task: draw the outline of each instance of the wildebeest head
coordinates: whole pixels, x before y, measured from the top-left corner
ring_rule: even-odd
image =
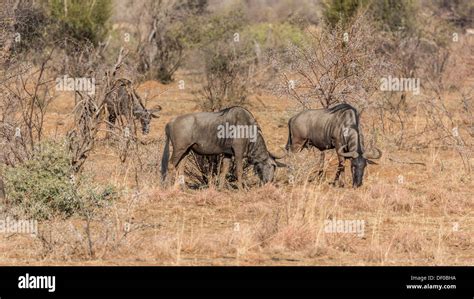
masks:
[[[263,161],[254,163],[254,170],[257,175],[260,179],[263,184],[265,184],[273,181],[274,180],[275,172],[277,167],[286,167],[286,165],[277,161],[279,159],[284,158],[281,156],[276,156],[273,154],[269,152],[268,158]]]
[[[365,168],[368,164],[377,164],[374,162],[370,159],[379,159],[383,153],[379,149],[375,148],[370,151],[366,151],[361,156],[357,151],[347,152],[343,152],[344,147],[339,149],[338,154],[343,157],[351,159],[351,170],[353,182],[353,187],[359,187],[362,185]]]
[[[140,121],[142,129],[142,133],[145,135],[149,133],[150,127],[150,123],[152,118],[157,118],[160,116],[157,114],[155,114],[161,110],[161,106],[157,108],[153,109],[145,109],[141,108],[137,109],[134,110],[134,114]]]

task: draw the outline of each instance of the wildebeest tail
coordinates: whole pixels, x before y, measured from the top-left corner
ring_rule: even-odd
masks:
[[[0,200],[4,200],[5,198],[5,194],[4,183],[0,174]]]
[[[292,144],[291,127],[291,118],[288,123],[288,140],[285,148],[288,152],[290,148],[290,147]]]
[[[166,178],[167,173],[168,169],[169,155],[170,132],[170,127],[168,123],[165,128],[165,133],[166,137],[165,144],[162,157],[161,166],[161,174],[162,180],[163,182]]]

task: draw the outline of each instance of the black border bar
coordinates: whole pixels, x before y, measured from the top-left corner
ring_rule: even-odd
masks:
[[[248,297],[261,298],[287,297],[292,298],[318,298],[322,296],[333,298],[424,298],[474,298],[474,267],[0,267],[0,299],[41,297],[58,298],[107,298],[111,297],[146,298],[166,298],[170,297],[203,298]],[[27,274],[37,276],[55,276],[55,292],[51,293],[44,289],[18,289],[19,277]],[[415,284],[455,285],[456,289],[431,289],[409,290],[406,286]],[[425,281],[420,281],[413,277],[426,277]]]

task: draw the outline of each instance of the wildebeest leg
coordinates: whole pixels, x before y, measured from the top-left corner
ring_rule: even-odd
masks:
[[[344,171],[345,167],[344,166],[345,158],[341,156],[338,155],[338,159],[339,163],[338,162],[338,167],[335,178],[334,183],[334,185],[336,185],[340,187],[344,187]]]
[[[316,179],[315,174],[319,169],[317,169],[317,165],[315,165],[311,168],[310,169],[307,179],[308,179],[308,182],[312,182]],[[311,159],[312,159],[316,157],[316,148],[312,146],[311,145],[308,149],[309,153],[310,151]]]
[[[313,169],[310,174],[311,175],[310,182],[314,181],[316,179],[320,181],[323,175],[325,159],[325,153],[324,151],[320,151],[320,155],[318,164],[317,169]],[[313,147],[311,147],[310,150],[311,151],[313,156],[315,157],[317,155],[316,152],[317,148]],[[317,172],[316,178],[315,176],[313,179],[313,174],[316,173]]]
[[[234,153],[235,155],[235,161],[237,177],[237,183],[239,190],[243,190],[243,184],[242,180],[243,172],[243,153],[239,151]]]
[[[188,149],[182,150],[179,149],[175,150],[173,148],[173,152],[171,158],[171,162],[174,167],[175,175],[175,186],[178,185],[184,185],[184,176],[182,176],[183,168],[183,163],[181,163],[183,159],[186,155],[188,151]]]
[[[223,157],[223,160],[220,172],[219,179],[219,183],[218,188],[219,190],[222,189],[226,181],[225,179],[228,172],[229,172],[231,159],[226,157]]]
[[[304,147],[307,141],[306,139],[299,138],[295,136],[293,136],[292,142],[289,149],[290,149],[290,151],[294,153],[297,152],[301,151]]]
[[[174,186],[177,187],[182,187],[182,189],[185,185],[185,181],[183,172],[184,164],[185,163],[179,163],[175,168],[176,173],[175,176],[175,181]]]
[[[323,151],[321,151],[320,154],[319,168],[318,175],[318,179],[321,179],[323,175],[324,170],[325,158],[325,152]]]

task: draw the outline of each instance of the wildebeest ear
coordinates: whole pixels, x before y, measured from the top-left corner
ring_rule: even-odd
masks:
[[[367,160],[367,163],[370,164],[374,165],[378,165],[379,164],[371,160]]]

